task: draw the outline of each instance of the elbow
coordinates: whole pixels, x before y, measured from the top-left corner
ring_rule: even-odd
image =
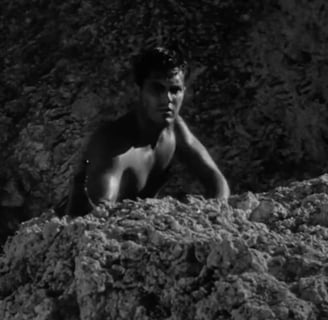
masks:
[[[230,189],[228,184],[226,180],[224,178],[223,184],[222,182],[222,186],[220,186],[220,192],[218,196],[218,199],[223,200],[228,200],[228,199],[230,196]]]
[[[218,174],[213,175],[213,180],[211,184],[212,185],[208,185],[207,192],[208,197],[213,198],[215,198],[219,200],[227,200],[230,196],[230,189],[229,185],[227,181],[223,175],[218,173]]]
[[[118,181],[115,177],[108,175],[104,175],[99,177],[88,177],[84,187],[84,191],[88,200],[89,205],[94,209],[99,206],[109,207],[117,201],[118,195]]]

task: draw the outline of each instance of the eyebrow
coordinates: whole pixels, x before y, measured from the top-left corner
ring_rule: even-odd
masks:
[[[156,80],[152,80],[148,83],[150,83],[150,85],[158,88],[164,88],[168,87],[170,89],[181,89],[183,88],[183,84],[178,83],[168,84],[168,86],[165,85],[167,84],[163,84],[162,81]]]
[[[169,83],[172,78],[161,78],[157,77],[159,78],[148,78],[148,80],[149,82],[162,84],[163,82],[167,83],[168,81]],[[174,83],[171,85],[181,85],[180,80],[181,79],[173,79]],[[182,78],[182,83],[184,82]]]

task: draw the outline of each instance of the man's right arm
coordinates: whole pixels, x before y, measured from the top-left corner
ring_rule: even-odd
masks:
[[[109,166],[99,165],[98,161],[87,160],[85,169],[75,175],[71,189],[67,211],[67,214],[77,216],[86,214],[90,212],[98,206],[102,205],[106,207],[113,203],[117,200],[119,188],[119,178],[113,169]]]
[[[119,171],[118,160],[111,155],[107,150],[112,150],[103,144],[104,139],[100,139],[97,135],[91,136],[91,138],[84,153],[81,164],[78,171],[74,176],[66,212],[69,215],[77,216],[84,215],[92,211],[96,207],[100,205],[108,206],[109,204],[113,203],[117,200],[119,188]]]
[[[119,173],[117,164],[118,160],[112,159],[106,161],[103,159],[105,161],[96,161],[92,162],[92,160],[89,161],[86,172],[86,177],[84,189],[89,202],[93,208],[97,206],[102,205],[107,206],[117,201],[119,188]]]

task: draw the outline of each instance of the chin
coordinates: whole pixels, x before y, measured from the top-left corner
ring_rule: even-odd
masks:
[[[167,117],[163,117],[162,119],[162,123],[166,125],[164,126],[167,126],[173,124],[176,118],[171,116]]]
[[[154,122],[157,126],[161,126],[163,127],[173,124],[176,118],[172,116],[168,116],[162,115],[156,119],[153,119],[153,124]]]

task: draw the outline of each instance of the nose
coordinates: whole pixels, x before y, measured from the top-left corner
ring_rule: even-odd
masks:
[[[161,95],[161,102],[164,104],[171,103],[172,101],[172,93],[169,91],[163,91]]]
[[[169,90],[167,93],[168,101],[171,102],[172,102],[173,98],[173,96],[171,92]]]

